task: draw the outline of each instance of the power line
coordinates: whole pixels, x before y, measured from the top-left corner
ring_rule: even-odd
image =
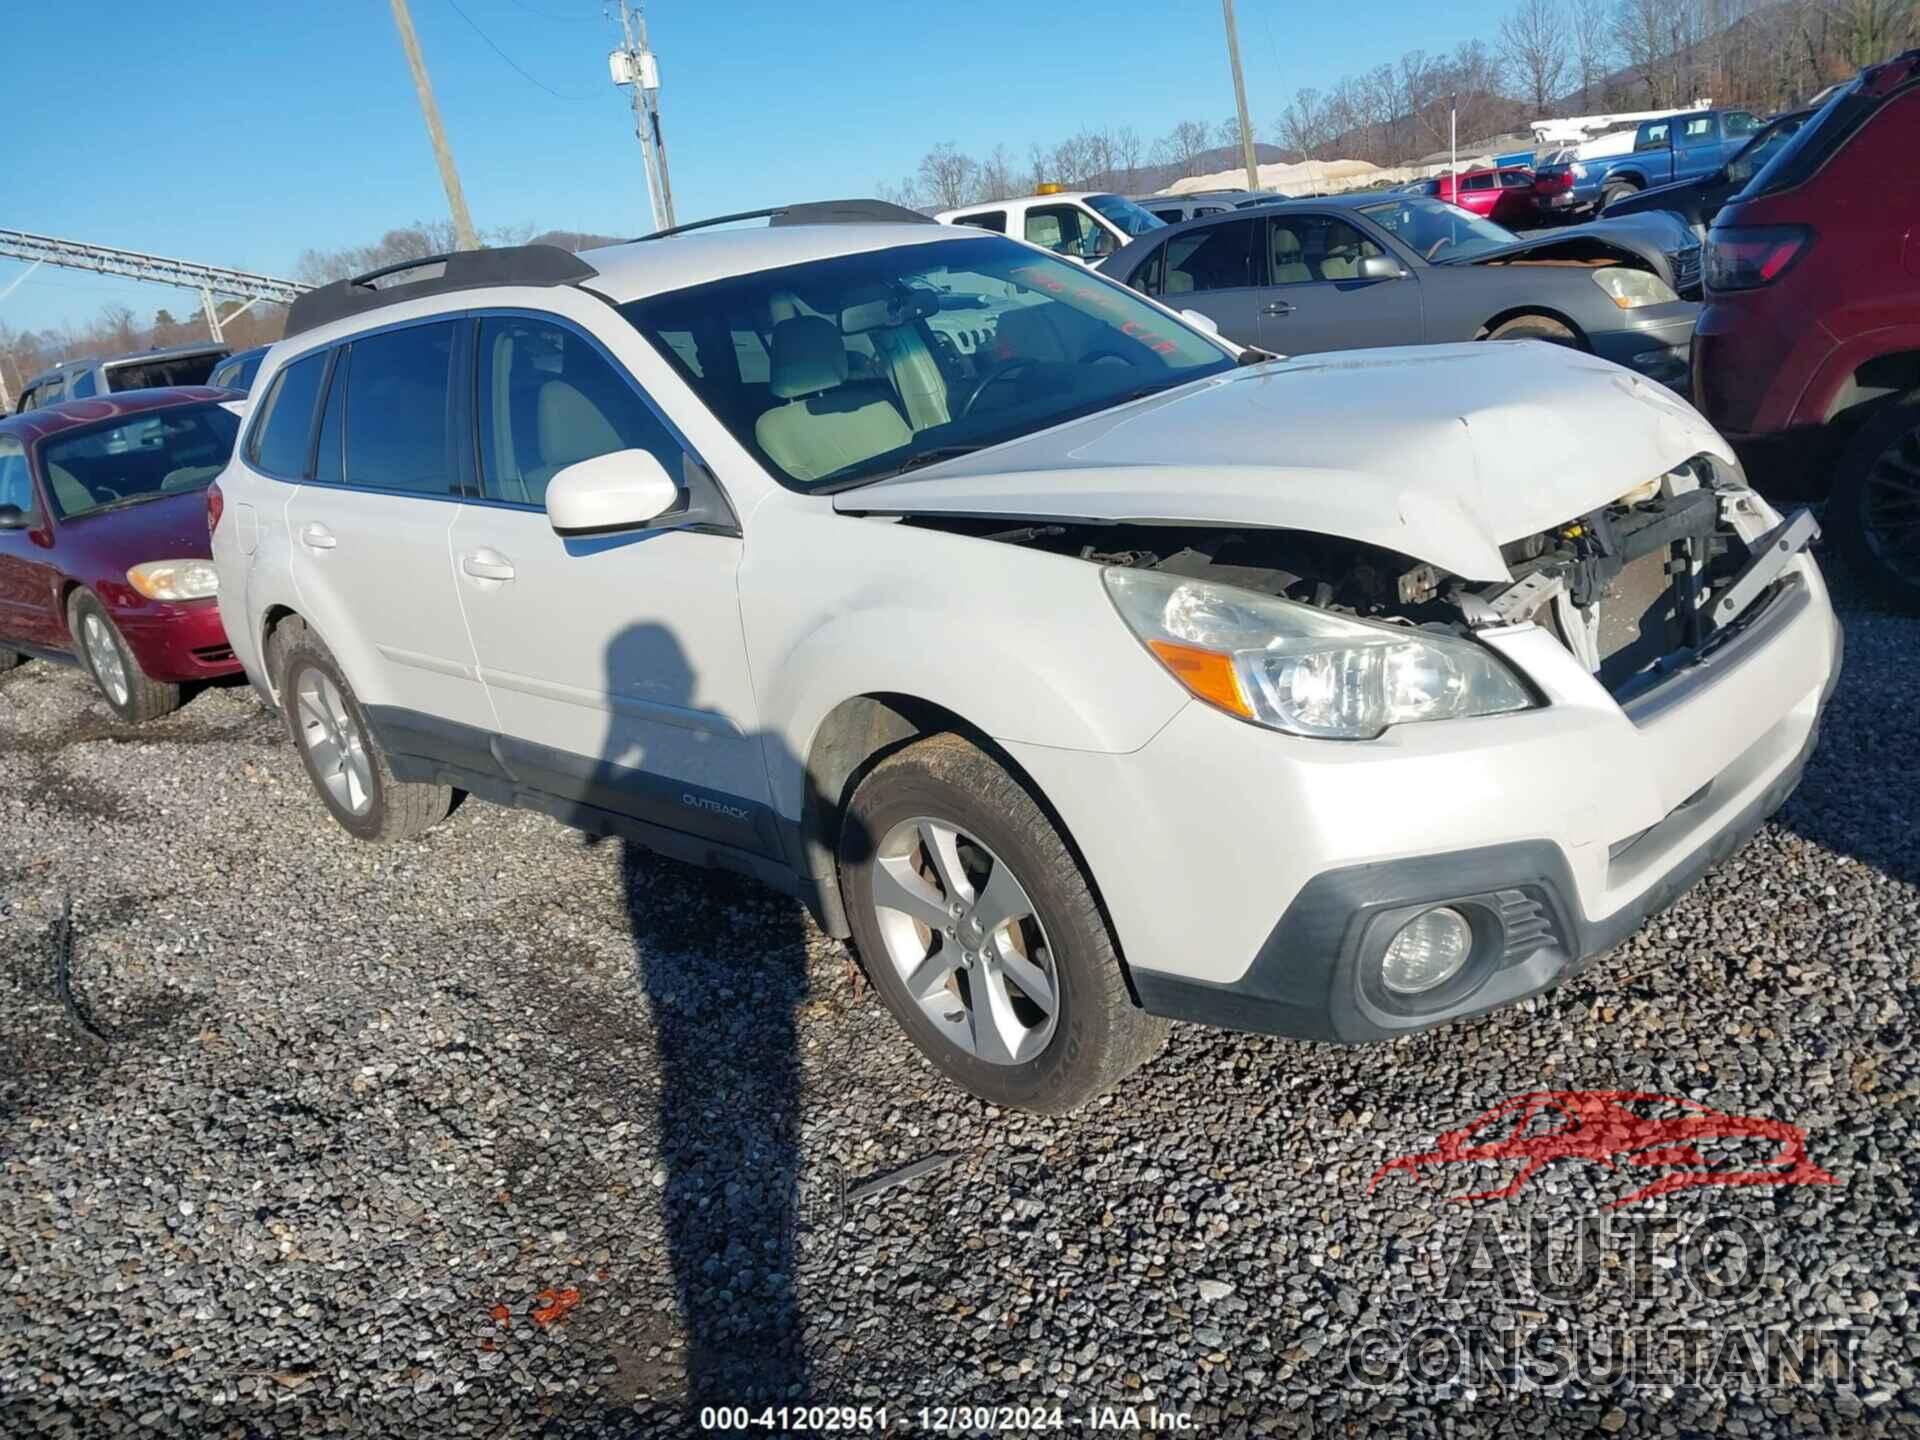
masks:
[[[449,6],[499,58],[518,74],[543,92],[561,101],[576,103],[590,97],[585,93],[563,93],[553,89],[527,71],[485,33],[455,0],[446,0]]]

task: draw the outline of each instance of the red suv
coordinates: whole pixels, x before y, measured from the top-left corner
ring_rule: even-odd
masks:
[[[1530,225],[1539,218],[1539,207],[1534,188],[1535,182],[1532,170],[1524,167],[1505,167],[1438,176],[1435,197],[1511,228]]]
[[[1806,476],[1832,495],[1824,520],[1830,539],[1864,581],[1888,603],[1920,611],[1920,165],[1920,49],[1867,69],[1826,103],[1716,217],[1704,248],[1705,302],[1693,338],[1692,379],[1695,405],[1740,448],[1756,478]]]
[[[236,391],[201,388],[142,390],[57,404],[0,421],[0,671],[31,655],[80,661],[117,715],[128,722],[154,718],[179,707],[182,684],[239,672],[217,609],[208,522],[219,493],[208,489],[230,456],[240,421],[223,403],[242,398]]]

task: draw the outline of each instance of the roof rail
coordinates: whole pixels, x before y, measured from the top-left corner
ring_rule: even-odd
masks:
[[[511,285],[535,287],[570,285],[595,277],[599,272],[571,252],[554,245],[535,244],[457,252],[405,261],[308,291],[299,296],[289,309],[284,335],[289,336],[378,308],[420,298],[477,287]],[[415,270],[428,272],[413,280],[395,279]]]
[[[636,240],[653,240],[744,220],[767,218],[770,226],[877,223],[937,223],[930,217],[908,208],[876,199],[847,199],[806,202],[724,215],[659,230]]]

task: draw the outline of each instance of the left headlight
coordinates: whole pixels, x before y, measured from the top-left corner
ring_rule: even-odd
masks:
[[[1677,301],[1678,296],[1661,278],[1648,272],[1620,267],[1607,267],[1593,271],[1594,282],[1607,293],[1615,305],[1623,309],[1631,309]]]
[[[1492,714],[1528,709],[1535,703],[1520,679],[1486,648],[1472,641],[1429,630],[1365,621],[1237,588],[1146,571],[1112,568],[1102,571],[1109,595],[1129,627],[1166,669],[1194,696],[1244,720],[1305,737],[1371,739],[1393,724]]]
[[[127,572],[128,584],[146,598],[164,601],[179,601],[216,596],[218,588],[217,572],[211,561],[199,559],[148,562],[134,567]]]

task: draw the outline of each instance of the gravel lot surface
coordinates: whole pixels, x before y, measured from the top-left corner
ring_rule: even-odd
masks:
[[[1168,1052],[1113,1097],[1067,1120],[1000,1114],[948,1088],[917,1058],[838,946],[772,893],[584,838],[544,819],[469,803],[421,842],[363,847],[327,820],[280,729],[244,689],[213,689],[147,730],[118,728],[76,672],[37,662],[0,678],[0,1434],[691,1434],[698,1400],[876,1405],[919,1432],[921,1405],[1058,1405],[1068,1434],[1098,1405],[1183,1413],[1196,1434],[1907,1433],[1919,1423],[1915,960],[1920,957],[1920,622],[1848,609],[1848,669],[1806,784],[1771,825],[1651,928],[1542,1001],[1384,1047],[1348,1051],[1177,1026]],[[1507,1201],[1446,1203],[1511,1178],[1514,1166],[1368,1178],[1510,1096],[1544,1088],[1652,1090],[1799,1124],[1834,1185],[1695,1189],[1604,1212],[1639,1183],[1585,1161],[1553,1165]],[[1445,1336],[1477,1347],[1507,1334],[1590,1346],[1547,1393],[1527,1393],[1512,1368],[1452,1364]],[[1751,1350],[1839,1325],[1858,1342],[1839,1381],[1750,1374]],[[1665,1388],[1627,1373],[1624,1349],[1649,1362],[1667,1327],[1696,1327],[1722,1367]],[[936,1169],[873,1195],[857,1187],[936,1155]],[[1420,1375],[1392,1361],[1422,1331]],[[1532,1265],[1530,1226],[1563,1264]]]

